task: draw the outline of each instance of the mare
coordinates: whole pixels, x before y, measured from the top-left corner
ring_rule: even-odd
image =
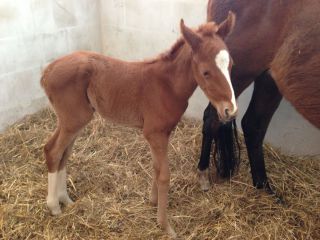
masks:
[[[196,88],[200,86],[216,109],[222,121],[228,121],[235,117],[237,110],[234,93],[230,79],[230,73],[232,62],[223,39],[230,33],[234,25],[235,17],[231,12],[226,19],[219,25],[212,22],[204,24],[195,30],[186,27],[182,19],[180,24],[182,36],[172,47],[169,51],[151,60],[136,62],[126,62],[91,52],[76,52],[56,60],[46,68],[41,79],[41,83],[55,111],[58,120],[56,129],[52,136],[45,145],[44,150],[48,171],[48,188],[47,205],[53,215],[61,213],[60,204],[68,205],[73,202],[67,194],[66,181],[66,161],[70,154],[72,146],[80,130],[93,118],[94,112],[98,113],[104,118],[113,122],[142,129],[143,134],[151,149],[153,164],[153,176],[150,202],[158,206],[157,219],[160,226],[169,234],[175,238],[176,234],[167,219],[167,207],[170,176],[168,160],[168,144],[170,133],[177,124],[188,105],[188,100]]]
[[[263,142],[269,123],[283,96],[294,106],[297,111],[316,127],[320,129],[320,20],[320,1],[314,0],[209,0],[208,7],[208,21],[221,22],[230,10],[236,14],[237,21],[233,31],[225,40],[235,64],[232,69],[231,76],[236,98],[254,81],[254,87],[253,94],[248,108],[241,122],[250,163],[253,185],[257,188],[263,188],[270,193],[274,193],[270,187],[266,172],[263,153]],[[219,154],[215,158],[218,176],[229,177],[236,171],[239,160],[238,149],[235,133],[235,122],[223,125],[218,122],[215,109],[209,104],[204,113],[203,140],[201,155],[198,167],[200,174],[200,182],[202,190],[207,190],[209,186],[208,172],[211,144],[214,138],[216,148],[215,152]]]

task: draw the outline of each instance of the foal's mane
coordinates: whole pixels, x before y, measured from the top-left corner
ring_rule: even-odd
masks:
[[[144,61],[147,63],[152,63],[160,61],[171,61],[175,59],[180,51],[183,47],[185,45],[185,41],[183,37],[180,37],[169,50],[159,55],[155,58],[147,60]],[[202,37],[214,37],[218,29],[218,25],[214,22],[211,22],[200,25],[196,30],[194,31]]]

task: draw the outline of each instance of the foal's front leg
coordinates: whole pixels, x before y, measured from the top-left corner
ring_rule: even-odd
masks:
[[[149,143],[152,154],[153,166],[154,170],[152,187],[151,192],[151,201],[158,204],[157,216],[157,220],[160,226],[172,237],[176,237],[176,233],[170,225],[168,221],[167,211],[168,199],[168,195],[170,180],[170,173],[168,159],[168,142],[169,138],[168,134],[162,133],[155,133],[151,134],[145,135]]]
[[[151,149],[152,156],[153,170],[152,184],[150,196],[150,201],[152,205],[157,206],[158,204],[158,181],[157,183],[159,176],[159,168],[158,164],[155,160],[155,156],[154,156],[152,148]]]

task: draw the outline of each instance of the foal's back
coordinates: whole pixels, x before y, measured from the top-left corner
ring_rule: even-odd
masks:
[[[143,92],[143,79],[144,72],[143,63],[135,62],[130,63],[108,57],[96,53],[83,51],[73,53],[57,60],[50,64],[46,69],[41,80],[41,83],[55,109],[58,109],[57,114],[62,111],[67,111],[71,112],[83,105],[87,106],[86,108],[88,112],[96,111],[105,118],[116,122],[133,126],[142,127],[141,103]]]

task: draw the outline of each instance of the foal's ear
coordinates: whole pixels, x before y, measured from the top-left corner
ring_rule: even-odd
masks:
[[[218,27],[218,29],[217,34],[223,39],[229,35],[232,31],[234,27],[236,18],[234,13],[231,11],[229,11],[227,19],[222,22]]]
[[[191,47],[193,51],[197,51],[199,48],[202,41],[201,37],[195,32],[186,26],[185,27],[184,21],[185,20],[181,19],[180,24],[181,32],[185,40]]]

